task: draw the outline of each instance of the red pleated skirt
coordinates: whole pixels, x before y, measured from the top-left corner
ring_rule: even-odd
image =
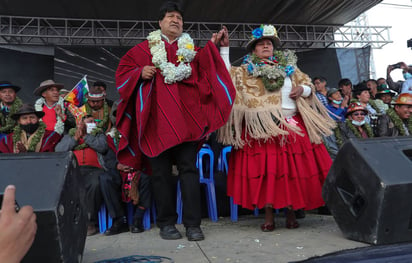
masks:
[[[250,142],[241,149],[233,150],[229,160],[227,191],[228,195],[233,197],[234,203],[238,204],[247,209],[262,208],[268,204],[277,209],[291,206],[295,209],[301,209],[310,210],[325,205],[321,195],[323,183],[331,166],[332,161],[324,145],[311,143],[308,136],[301,116],[299,114],[292,117],[303,132],[305,136],[301,136],[291,132],[287,137],[287,141],[281,145],[281,137],[279,136],[265,142],[261,140],[255,140],[251,138],[247,138]]]

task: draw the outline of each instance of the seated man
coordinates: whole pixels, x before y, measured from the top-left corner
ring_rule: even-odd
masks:
[[[376,95],[375,96],[376,100],[381,100],[385,105],[385,111],[386,113],[387,109],[391,107],[392,99],[393,97],[397,95],[397,93],[389,88],[387,84],[383,83],[383,84],[378,85],[377,89],[378,91]]]
[[[35,110],[33,106],[28,104],[23,104],[18,111],[11,116],[17,122],[18,125],[14,127],[13,132],[2,138],[0,142],[0,153],[41,152],[53,152],[56,145],[61,140],[61,135],[52,131],[45,130],[46,126],[40,119],[44,116],[44,112]]]
[[[110,184],[105,183],[101,184],[100,181],[108,182],[107,177],[112,175],[109,171],[107,156],[109,150],[106,137],[101,128],[97,128],[95,120],[92,116],[87,116],[79,123],[78,127],[70,130],[56,147],[56,152],[68,151],[72,150],[76,157],[80,167],[80,173],[84,178],[86,190],[86,203],[89,219],[89,224],[87,234],[92,235],[97,233],[97,214],[103,199],[108,207],[109,213],[114,220],[113,225],[121,225],[123,222],[124,214],[122,209],[118,207],[119,203],[109,197],[117,195],[111,192],[112,188]]]
[[[62,97],[60,97],[59,91],[64,87],[63,84],[56,83],[52,80],[45,80],[33,91],[34,95],[40,97],[35,103],[35,109],[38,111],[43,111],[45,114],[42,121],[46,124],[46,130],[55,131],[60,134],[63,134],[66,130],[66,132],[71,128],[75,127],[76,125],[75,119],[71,113],[68,109]]]
[[[102,129],[104,132],[108,132],[111,128],[111,124],[109,114],[110,116],[111,108],[106,101],[106,94],[99,89],[93,87],[87,95],[86,94],[87,102],[80,109],[87,115],[92,115],[97,122],[97,127]]]
[[[339,148],[347,141],[351,138],[370,138],[374,137],[374,135],[371,126],[365,121],[365,117],[369,111],[360,103],[358,102],[354,102],[349,105],[346,116],[346,122],[340,123],[337,129],[335,129],[335,134],[336,142]]]
[[[345,116],[349,99],[348,95],[343,98],[339,90],[335,88],[331,88],[327,93],[327,97],[329,102],[327,106],[328,112],[332,119],[333,119],[337,122],[344,122],[345,120]]]
[[[133,233],[139,233],[144,231],[143,222],[143,217],[146,209],[150,208],[152,202],[151,191],[151,176],[147,174],[150,173],[150,168],[146,160],[142,160],[142,167],[133,167],[120,163],[115,159],[116,163],[112,166],[111,173],[115,174],[111,178],[112,185],[118,184],[122,184],[123,192],[122,197],[124,202],[132,202],[134,206],[133,223],[130,227],[130,231]],[[112,152],[117,152],[118,144],[121,136],[115,127],[113,127],[107,134],[108,145]],[[116,118],[117,104],[115,102],[110,116],[113,126],[115,126]],[[115,234],[120,232],[119,226],[113,225],[111,228],[105,232],[105,235]],[[117,196],[111,198],[114,199],[120,197],[120,192]]]
[[[379,117],[378,121],[377,132],[378,136],[408,136],[412,135],[412,94],[404,93],[399,95],[395,102],[391,103],[395,106],[393,108],[389,108],[385,114]]]
[[[17,111],[21,106],[23,104],[21,100],[17,97],[17,93],[21,88],[7,81],[0,81],[0,139],[10,133],[11,133],[16,124],[15,120],[11,118],[11,114],[12,115],[17,112]]]

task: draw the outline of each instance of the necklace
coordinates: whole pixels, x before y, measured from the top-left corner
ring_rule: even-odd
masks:
[[[109,120],[109,108],[107,103],[105,100],[103,107],[103,117],[101,121],[97,123],[96,127],[103,129],[107,129],[107,127]],[[86,103],[85,106],[86,111],[87,115],[92,115],[92,109],[88,103]]]
[[[265,88],[269,91],[277,91],[283,86],[285,78],[293,74],[295,70],[297,61],[297,57],[293,51],[287,50],[283,51],[275,50],[272,56],[267,59],[262,59],[254,54],[245,56],[245,57],[242,63],[246,65],[248,73],[254,77],[260,77],[263,83]]]
[[[405,136],[407,132],[406,131],[407,128],[409,132],[409,135],[412,131],[412,118],[410,117],[407,122],[408,122],[408,126],[404,125],[403,121],[400,118],[393,108],[389,108],[386,113],[390,118],[394,124],[397,129],[399,130],[400,134],[400,135]]]
[[[16,98],[12,104],[9,109],[9,113],[6,118],[1,111],[0,114],[0,133],[11,133],[16,124],[16,120],[15,122],[13,118],[10,117],[15,113],[16,113],[23,103],[22,102],[17,96]]]
[[[164,82],[168,84],[172,84],[187,78],[191,76],[192,70],[190,63],[194,58],[197,52],[194,49],[194,43],[192,38],[188,34],[184,33],[179,37],[178,42],[178,49],[176,53],[178,58],[176,62],[179,62],[178,67],[173,63],[167,61],[167,52],[165,48],[165,44],[161,37],[161,30],[157,30],[150,33],[147,38],[149,45],[150,51],[152,55],[152,61],[154,66],[160,69],[161,73],[164,77]]]
[[[37,145],[40,141],[45,132],[46,125],[42,122],[40,120],[39,125],[39,127],[33,135],[33,137],[27,150],[29,152],[34,152]],[[17,142],[21,140],[21,136],[22,130],[20,126],[21,125],[16,125],[13,130],[13,145],[15,149],[15,147]]]
[[[362,138],[362,136],[358,128],[355,127],[351,121],[351,120],[348,119],[344,122],[346,122],[346,124],[349,128],[354,134],[357,138]],[[370,138],[374,137],[373,134],[373,132],[371,126],[369,124],[365,123],[363,126],[367,134],[368,138]]]

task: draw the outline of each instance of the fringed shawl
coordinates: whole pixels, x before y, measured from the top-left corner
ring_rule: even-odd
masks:
[[[301,136],[305,134],[295,125],[289,124],[282,111],[282,102],[281,91],[270,92],[265,89],[261,80],[248,75],[245,65],[240,67],[232,67],[231,72],[232,81],[237,90],[236,97],[228,122],[218,132],[218,140],[224,144],[232,145],[236,148],[242,148],[247,142],[242,137],[242,131],[250,136],[251,138],[266,141],[274,137],[279,136],[283,137],[281,141],[284,142],[289,133],[293,132]],[[335,126],[335,122],[330,118],[325,108],[316,97],[313,88],[310,96],[306,98],[301,97],[296,100],[297,111],[301,114],[311,142],[318,144],[322,142],[322,135],[328,136],[332,134],[332,130]],[[291,79],[293,87],[304,84],[312,87],[310,78],[297,68]]]

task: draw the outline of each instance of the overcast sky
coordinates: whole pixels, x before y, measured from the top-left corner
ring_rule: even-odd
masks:
[[[387,65],[396,63],[402,61],[409,65],[412,65],[412,49],[407,47],[407,40],[412,38],[412,30],[411,26],[412,22],[412,0],[384,0],[384,1],[366,12],[368,16],[369,25],[384,26],[393,26],[390,30],[390,38],[394,43],[386,45],[381,49],[374,49],[373,56],[375,64],[376,78],[382,77],[386,77],[386,71]],[[395,70],[391,76],[395,79],[403,79],[400,70]]]

